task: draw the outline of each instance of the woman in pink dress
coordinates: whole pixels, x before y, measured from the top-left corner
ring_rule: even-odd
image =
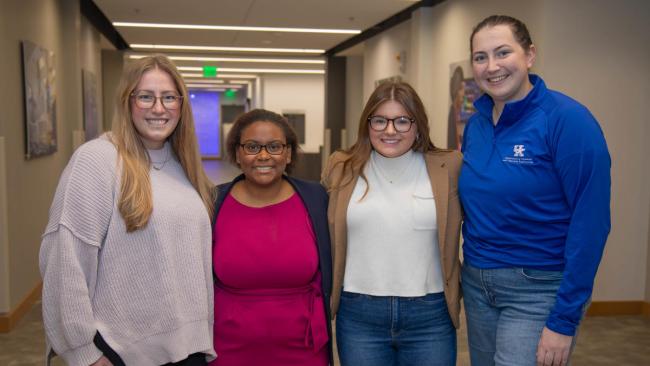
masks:
[[[227,150],[230,160],[244,172],[232,182],[219,186],[213,240],[213,259],[215,279],[215,315],[214,342],[218,358],[209,365],[222,366],[274,365],[281,366],[325,366],[331,363],[329,294],[331,290],[331,263],[330,242],[326,217],[328,197],[324,188],[317,183],[300,180],[287,176],[295,162],[298,145],[296,135],[284,117],[269,111],[257,109],[238,117],[227,138]]]

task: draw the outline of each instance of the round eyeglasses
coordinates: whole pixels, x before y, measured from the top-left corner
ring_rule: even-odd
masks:
[[[161,103],[165,109],[169,110],[173,110],[177,109],[181,106],[183,98],[182,96],[173,94],[168,94],[158,97],[151,93],[140,92],[138,93],[131,94],[131,97],[134,98],[137,107],[143,109],[150,109],[154,107],[156,103],[157,99],[160,99]]]
[[[240,144],[240,146],[247,155],[256,155],[260,153],[263,147],[270,155],[278,155],[283,154],[284,148],[288,145],[278,141],[274,141],[266,144],[260,144],[256,142],[248,142]]]
[[[412,124],[416,121],[413,119],[405,116],[401,116],[393,118],[388,118],[381,116],[372,116],[368,118],[369,124],[372,129],[379,132],[386,130],[391,121],[395,130],[402,133],[410,131]]]

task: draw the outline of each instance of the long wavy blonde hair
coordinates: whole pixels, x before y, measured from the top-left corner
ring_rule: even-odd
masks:
[[[149,173],[150,167],[150,159],[146,149],[132,121],[132,109],[131,96],[145,72],[156,69],[166,72],[173,80],[178,92],[183,98],[178,125],[168,139],[188,179],[201,198],[212,220],[214,210],[213,203],[213,186],[204,172],[196,138],[193,118],[187,90],[175,65],[165,55],[154,55],[138,59],[127,64],[118,87],[117,94],[116,112],[113,121],[111,140],[116,145],[120,162],[122,167],[120,193],[118,205],[119,211],[126,224],[127,232],[132,232],[145,227],[149,221],[153,208],[151,185]]]
[[[417,137],[411,149],[418,152],[436,151],[440,150],[433,143],[430,138],[428,120],[423,103],[415,91],[408,83],[399,81],[388,81],[379,85],[370,96],[360,116],[357,141],[348,149],[343,151],[345,157],[337,163],[343,164],[342,168],[344,172],[348,171],[348,174],[342,174],[339,180],[331,183],[330,191],[337,190],[350,183],[354,176],[359,175],[366,183],[366,190],[362,198],[363,199],[369,188],[367,179],[364,173],[364,168],[369,159],[373,148],[369,136],[369,124],[368,119],[386,101],[393,100],[402,105],[410,117],[414,119],[417,130]],[[343,181],[344,176],[348,177],[347,181]]]

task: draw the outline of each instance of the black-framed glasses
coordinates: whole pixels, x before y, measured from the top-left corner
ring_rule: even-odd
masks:
[[[386,130],[390,122],[392,122],[394,129],[398,132],[404,133],[410,130],[412,125],[416,120],[406,116],[401,116],[393,118],[387,118],[383,116],[372,116],[367,119],[371,128],[376,131],[380,132]]]
[[[175,110],[179,108],[182,104],[183,96],[178,95],[174,94],[166,94],[158,97],[151,93],[145,92],[132,93],[130,97],[134,98],[136,106],[142,109],[150,109],[154,107],[156,103],[157,99],[160,99],[161,103],[165,109],[170,110]]]
[[[256,155],[260,153],[263,147],[270,155],[278,155],[282,154],[284,150],[287,145],[279,141],[275,141],[265,144],[260,144],[256,142],[247,142],[239,144],[240,146],[247,155]]]

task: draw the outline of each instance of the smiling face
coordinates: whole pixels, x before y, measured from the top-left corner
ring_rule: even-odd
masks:
[[[173,132],[178,124],[180,116],[180,108],[172,110],[168,110],[162,105],[162,101],[158,98],[155,102],[153,108],[141,108],[136,105],[135,97],[131,97],[131,118],[136,129],[144,145],[148,149],[158,149],[162,148],[164,143]],[[133,94],[145,93],[149,93],[157,97],[168,95],[180,95],[171,76],[167,73],[157,68],[144,72]]]
[[[368,123],[369,140],[372,146],[379,154],[389,158],[401,156],[411,149],[416,139],[417,133],[417,128],[415,123],[412,124],[410,130],[406,132],[397,132],[394,127],[394,123],[389,123],[384,131],[377,131],[372,129]],[[403,116],[412,118],[401,104],[394,100],[387,100],[380,105],[371,116],[380,116],[391,119]]]
[[[472,42],[472,66],[475,79],[481,89],[493,98],[496,106],[501,109],[505,103],[523,99],[532,88],[528,75],[528,70],[533,65],[535,58],[535,48],[532,44],[527,52],[516,40],[509,25],[498,25],[484,27],[474,35]]]
[[[247,181],[259,186],[269,186],[282,181],[283,174],[287,165],[291,162],[291,147],[286,146],[279,155],[273,155],[268,152],[266,148],[262,148],[256,155],[250,155],[245,152],[243,147],[239,146],[236,151],[236,161],[244,174]],[[272,122],[264,121],[258,121],[251,124],[242,131],[239,143],[244,144],[252,142],[261,145],[266,145],[274,142],[287,143],[286,138],[281,128]]]

